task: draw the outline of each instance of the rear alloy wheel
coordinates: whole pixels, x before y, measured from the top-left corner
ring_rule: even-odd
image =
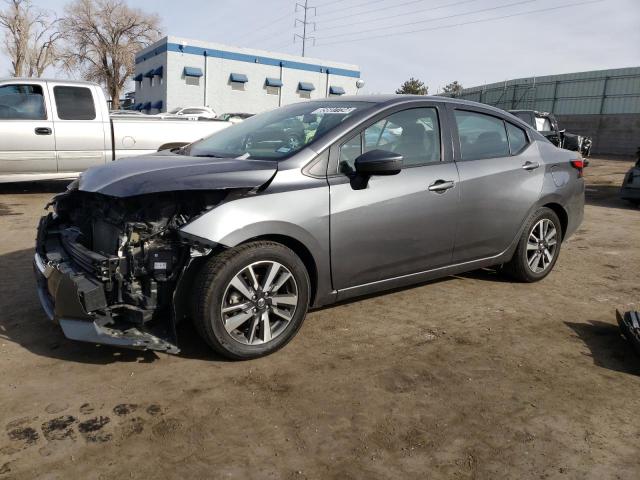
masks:
[[[553,210],[543,207],[534,213],[527,223],[512,259],[505,267],[506,271],[512,276],[518,280],[526,282],[534,282],[540,280],[548,275],[554,266],[559,254],[562,236],[562,229],[559,219]]]
[[[283,245],[268,241],[259,241],[245,244],[225,251],[213,257],[204,265],[197,283],[194,317],[194,322],[200,334],[217,352],[230,359],[251,359],[271,353],[284,346],[298,331],[305,317],[308,306],[310,289],[308,276],[305,266],[293,251]]]

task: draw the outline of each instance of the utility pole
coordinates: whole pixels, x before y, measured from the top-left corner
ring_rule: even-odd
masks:
[[[303,35],[294,34],[294,44],[297,38],[301,39],[302,43],[302,56],[305,57],[306,40],[313,40],[315,46],[315,37],[307,36],[307,25],[313,25],[314,32],[316,28],[316,23],[308,21],[308,14],[309,10],[313,10],[313,15],[316,16],[316,7],[308,6],[308,0],[305,0],[304,5],[300,3],[296,3],[295,12],[298,12],[298,8],[303,9],[304,13],[303,20],[296,18],[294,23],[294,27],[297,27],[301,23],[303,27]]]

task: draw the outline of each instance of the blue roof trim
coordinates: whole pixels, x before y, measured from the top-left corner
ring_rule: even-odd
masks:
[[[202,69],[198,67],[184,67],[184,74],[185,76],[196,77],[202,77],[203,75]]]
[[[151,108],[156,109],[162,109],[163,105],[163,101],[161,100],[156,102],[151,105]]]
[[[252,63],[256,63],[300,70],[317,72],[356,78],[360,78],[360,72],[358,71],[326,66],[317,64],[312,64],[269,57],[259,56],[221,50],[190,46],[184,46],[174,43],[167,43],[157,47],[153,50],[144,54],[137,56],[135,62],[138,64],[149,59],[166,52],[174,52],[202,56],[213,57],[245,62]]]
[[[344,95],[345,93],[345,91],[343,87],[339,86],[330,86],[329,90],[329,94],[336,95]]]
[[[157,76],[163,77],[163,66],[160,66],[154,70],[154,75]]]
[[[248,79],[247,75],[238,73],[231,73],[229,79],[232,82],[243,83],[247,83]]]
[[[310,82],[299,82],[298,85],[298,90],[303,91],[307,91],[311,92],[311,91],[315,90],[315,86]]]
[[[270,77],[266,77],[265,84],[268,87],[282,87],[283,85],[283,81],[278,78]]]
[[[155,69],[152,69],[150,70],[143,75],[148,78],[152,78],[154,75]]]
[[[139,74],[134,77],[134,81],[139,82],[143,80],[143,74]]]

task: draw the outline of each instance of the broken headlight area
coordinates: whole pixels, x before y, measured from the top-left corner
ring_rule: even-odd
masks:
[[[98,194],[74,190],[57,196],[53,202],[54,212],[43,218],[38,229],[36,266],[40,273],[41,298],[46,311],[48,302],[51,316],[60,323],[67,336],[77,339],[117,345],[173,351],[175,347],[175,323],[182,316],[176,297],[185,279],[185,273],[194,260],[209,253],[212,246],[199,244],[180,235],[179,229],[194,218],[221,203],[227,194],[223,191],[205,192],[172,192],[119,199]],[[90,331],[78,333],[88,325],[93,321]],[[110,336],[109,342],[101,340]]]

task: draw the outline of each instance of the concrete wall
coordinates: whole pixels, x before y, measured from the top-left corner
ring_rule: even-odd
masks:
[[[640,114],[613,114],[609,115],[557,115],[560,126],[569,132],[592,136],[594,140],[592,151],[592,155],[618,155],[633,156],[640,146]]]

